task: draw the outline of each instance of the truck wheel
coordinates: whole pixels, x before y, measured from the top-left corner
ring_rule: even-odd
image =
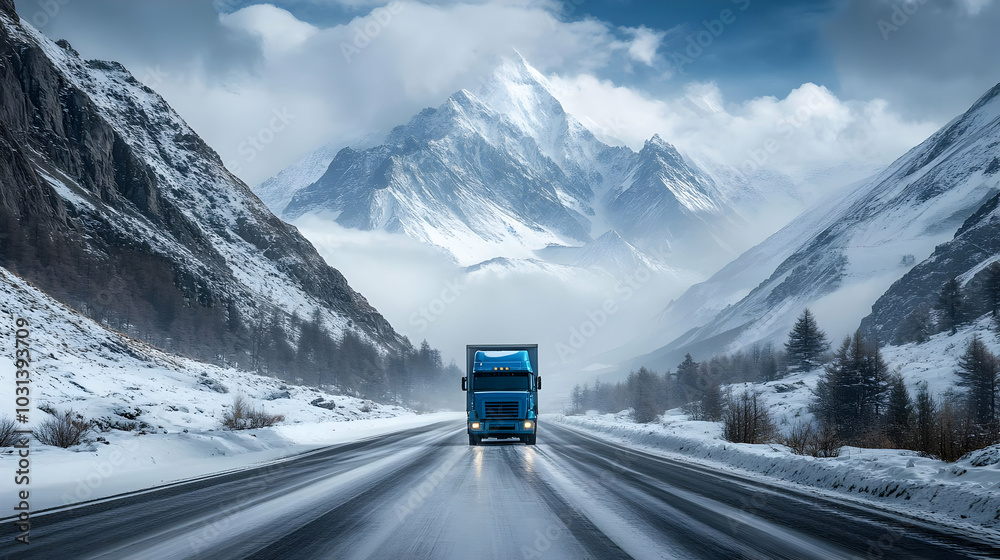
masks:
[[[469,434],[469,445],[472,446],[477,445],[480,443],[480,439],[475,435],[473,434]]]
[[[536,443],[536,434],[531,434],[527,436],[526,435],[525,441],[527,445],[535,445]]]

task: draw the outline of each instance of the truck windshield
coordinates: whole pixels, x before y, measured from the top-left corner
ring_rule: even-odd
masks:
[[[529,373],[516,372],[505,372],[501,374],[491,372],[475,373],[473,391],[528,391],[530,387]]]

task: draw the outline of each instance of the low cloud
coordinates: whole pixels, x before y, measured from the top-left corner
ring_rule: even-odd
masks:
[[[581,281],[568,281],[558,276],[528,269],[516,272],[480,271],[469,275],[440,252],[403,235],[347,229],[324,219],[308,216],[296,221],[295,225],[313,243],[330,265],[342,271],[354,289],[360,291],[398,330],[416,344],[425,339],[447,357],[461,363],[465,345],[479,343],[526,342],[543,345],[548,371],[572,380],[573,373],[592,364],[599,355],[651,334],[653,314],[682,292],[689,282],[655,277],[641,271],[619,277],[594,276],[580,270]]]

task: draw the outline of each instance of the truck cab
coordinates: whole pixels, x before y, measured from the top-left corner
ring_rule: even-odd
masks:
[[[470,445],[477,445],[485,438],[510,439],[516,438],[529,445],[535,445],[537,431],[538,391],[541,387],[541,380],[538,373],[537,345],[468,345],[467,350],[467,376],[462,378],[462,388],[467,394],[467,429]]]

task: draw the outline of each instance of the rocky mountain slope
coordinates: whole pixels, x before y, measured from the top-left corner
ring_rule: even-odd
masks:
[[[872,313],[861,322],[863,330],[884,340],[891,341],[907,338],[903,331],[908,316],[917,309],[931,310],[935,307],[941,287],[951,278],[958,278],[967,295],[966,318],[973,318],[986,311],[975,301],[981,298],[980,290],[984,283],[988,267],[997,261],[1000,254],[1000,192],[987,200],[962,225],[951,240],[937,246],[928,258],[920,262],[889,288],[872,306]],[[954,171],[964,173],[970,181],[978,181],[995,191],[1000,190],[1000,121],[1000,84],[987,93],[970,111],[972,118],[957,121],[938,138],[938,149],[942,152],[964,146],[965,150],[978,156],[975,161],[968,162],[968,167],[956,167]],[[980,139],[962,138],[971,133],[982,135]]]
[[[296,320],[314,318],[332,338],[351,332],[367,344],[385,351],[407,343],[296,230],[275,217],[241,181],[226,170],[221,160],[162,99],[115,62],[85,61],[66,42],[54,43],[17,16],[9,0],[0,0],[0,263],[76,309],[122,331],[162,347],[204,359],[253,360],[266,329],[284,329],[294,341]]]
[[[804,307],[812,307],[820,321],[839,321],[845,332],[831,333],[838,337],[855,328],[883,292],[900,277],[904,277],[878,303],[870,327],[891,331],[912,306],[927,301],[928,295],[916,296],[917,286],[931,286],[935,295],[946,274],[971,274],[988,260],[995,243],[988,240],[993,212],[992,201],[1000,188],[996,148],[1000,143],[1000,89],[994,88],[963,114],[846,196],[827,201],[799,218],[713,276],[708,282],[696,285],[664,311],[660,320],[674,330],[692,329],[642,360],[672,365],[687,351],[696,351],[704,356],[764,340],[781,341]],[[954,237],[957,230],[960,235],[916,268],[940,244]]]

